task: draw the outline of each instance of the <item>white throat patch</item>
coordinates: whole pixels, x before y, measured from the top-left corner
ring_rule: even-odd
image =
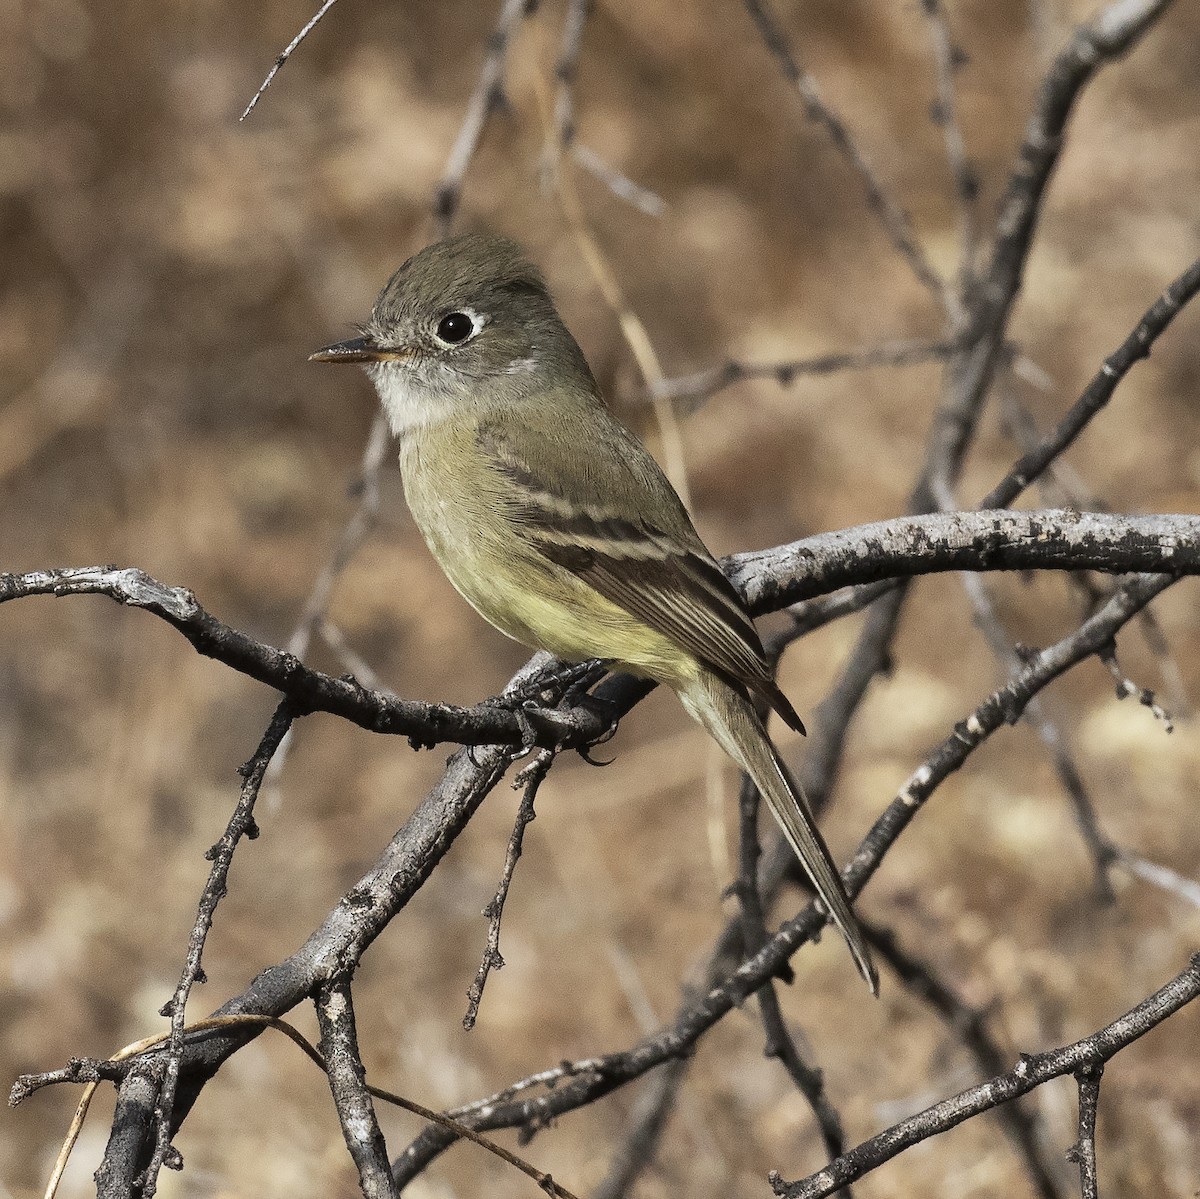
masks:
[[[406,364],[387,361],[374,364],[367,368],[375,386],[393,434],[399,437],[412,430],[437,424],[451,416],[455,407],[462,404],[462,397],[456,394],[456,384],[461,387],[461,377],[452,368],[440,363],[431,371],[416,371]]]

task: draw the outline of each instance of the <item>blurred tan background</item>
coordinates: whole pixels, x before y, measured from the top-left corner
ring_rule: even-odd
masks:
[[[278,77],[249,122],[235,120],[274,57],[312,13],[307,5],[2,0],[0,21],[0,570],[120,562],[189,588],[220,618],[277,645],[286,641],[343,525],[375,400],[363,376],[307,365],[309,351],[348,332],[397,263],[431,236],[430,203],[496,20],[493,4],[341,1]],[[105,1053],[161,1027],[214,842],[274,701],[269,691],[203,659],[152,616],[85,598],[13,602],[0,610],[0,1077]],[[459,1026],[517,797],[499,789],[416,900],[367,955],[357,989],[362,1050],[374,1081],[437,1107],[467,1100],[562,1059],[626,1046],[667,1018],[730,909],[735,784],[669,697],[655,696],[624,722],[609,770],[560,760],[542,794],[503,927],[507,969],[492,977],[474,1033]],[[868,215],[858,182],[802,112],[738,3],[599,0],[586,33],[577,95],[579,139],[666,202],[665,216],[646,217],[580,174],[587,217],[671,375],[744,357],[784,358],[939,332],[939,316]],[[1178,896],[1118,874],[1118,903],[1097,905],[1088,860],[1046,755],[1026,727],[1003,731],[934,797],[861,902],[977,1005],[994,1005],[993,1029],[1014,1057],[1089,1034],[1178,972],[1200,936],[1200,914]],[[1083,99],[1053,188],[1013,332],[1046,379],[1003,383],[1048,425],[1200,246],[1200,14],[1179,4],[1128,61],[1106,71]],[[715,551],[755,547],[902,512],[939,391],[936,365],[731,388],[682,424],[697,521]],[[311,716],[260,815],[263,838],[240,848],[191,1010],[203,1015],[301,942],[436,778],[445,757]],[[930,43],[919,6],[791,0],[776,5],[803,59],[905,206],[938,269],[955,269],[957,218],[933,101]],[[161,1179],[163,1196],[351,1196],[355,1182],[322,1076],[281,1038],[261,1037],[211,1084],[178,1140],[187,1170]],[[380,522],[337,586],[329,615],[386,684],[405,696],[470,703],[498,690],[526,655],[480,623],[429,560],[387,469]],[[634,365],[553,197],[538,187],[542,128],[534,86],[550,80],[564,6],[548,2],[520,28],[509,63],[511,109],[496,114],[467,179],[459,226],[500,230],[525,240],[622,417],[652,436]],[[953,1036],[893,980],[871,1001],[833,938],[800,953],[784,1010],[824,1075],[852,1143],[977,1079]],[[824,1162],[811,1116],[773,1061],[749,1007],[702,1042],[682,1101],[639,1197],[767,1195],[766,1170],[799,1176]],[[876,685],[858,720],[826,828],[837,854],[846,854],[926,752],[1001,679],[952,576],[922,583],[905,615],[892,677]],[[1194,879],[1200,860],[1196,724],[1184,715],[1171,738],[1090,662],[1048,693],[1110,834],[1148,859]],[[1071,463],[1112,509],[1195,512],[1200,478],[1200,309],[1185,313],[1072,454]],[[1105,1193],[1189,1197],[1198,1187],[1200,1012],[1187,1011],[1117,1058],[1104,1076],[1099,1167]],[[969,1],[949,6],[968,63],[958,75],[963,122],[990,218],[1040,74],[1090,3]],[[994,1121],[979,1120],[905,1155],[856,1188],[861,1197],[1026,1195],[1020,1164]],[[40,1094],[0,1123],[0,1195],[39,1195],[78,1095],[62,1087]],[[580,1194],[597,1185],[636,1093],[631,1089],[540,1134],[527,1154]],[[1200,693],[1200,626],[1194,585],[1180,585],[1157,605],[1181,677],[1171,680],[1134,630],[1122,637],[1123,665],[1180,712]],[[990,579],[1014,638],[1040,645],[1066,633],[1076,611],[1062,579]],[[532,1184],[474,1148],[458,1146],[410,1190],[414,1196],[526,1196]],[[813,710],[859,628],[849,621],[804,640],[785,660],[782,681],[802,713]],[[972,503],[1016,455],[993,405],[962,489]],[[1065,1079],[1033,1096],[1057,1160],[1075,1138],[1074,1085]],[[87,1195],[107,1130],[107,1094],[90,1119],[60,1194]],[[389,1146],[397,1153],[419,1126],[385,1110]],[[315,665],[344,669],[317,645]]]

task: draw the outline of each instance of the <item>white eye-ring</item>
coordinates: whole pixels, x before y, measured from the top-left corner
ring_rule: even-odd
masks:
[[[468,308],[460,308],[443,315],[436,326],[435,334],[439,341],[448,346],[461,345],[476,335],[484,325],[485,319],[473,310]]]

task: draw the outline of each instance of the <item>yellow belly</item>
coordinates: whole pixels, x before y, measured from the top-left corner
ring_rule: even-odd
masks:
[[[695,677],[698,667],[695,659],[678,645],[599,594],[583,580],[541,555],[511,524],[504,510],[512,484],[477,460],[475,469],[461,469],[478,452],[471,429],[448,429],[444,426],[405,437],[400,457],[407,502],[429,548],[455,588],[488,622],[516,641],[573,662],[596,658],[610,659],[631,670],[676,687]]]

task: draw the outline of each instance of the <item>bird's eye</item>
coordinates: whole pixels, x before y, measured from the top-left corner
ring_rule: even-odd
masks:
[[[441,319],[436,330],[437,337],[443,342],[450,345],[457,345],[468,339],[476,330],[476,322],[466,312],[456,311],[448,314]]]

